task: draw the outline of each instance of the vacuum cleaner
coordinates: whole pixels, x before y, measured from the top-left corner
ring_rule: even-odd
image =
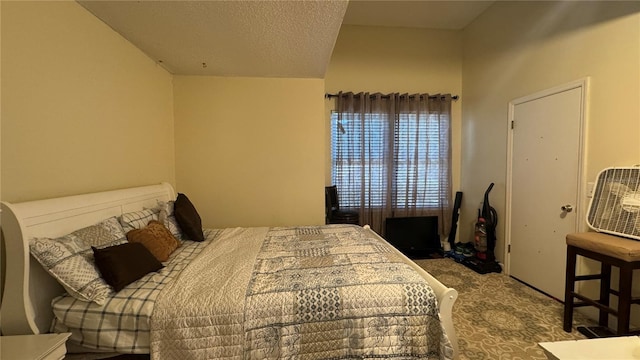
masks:
[[[483,274],[494,272],[500,273],[502,269],[499,263],[495,260],[496,230],[498,220],[497,211],[489,204],[489,194],[495,183],[491,183],[485,192],[483,204],[482,208],[479,212],[474,238],[475,256],[466,258],[462,262],[464,265],[477,272]]]

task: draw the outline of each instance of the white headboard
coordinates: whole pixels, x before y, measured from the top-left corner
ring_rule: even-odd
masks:
[[[175,191],[169,183],[125,189],[12,204],[2,202],[1,224],[5,242],[6,256],[6,278],[0,314],[0,326],[3,335],[14,335],[48,333],[53,316],[51,300],[65,291],[42,267],[29,253],[28,240],[34,237],[46,237],[55,238],[94,224],[113,216],[119,216],[126,213],[156,206],[158,200],[167,201],[175,199]]]

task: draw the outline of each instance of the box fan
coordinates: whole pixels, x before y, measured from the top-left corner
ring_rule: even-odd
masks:
[[[640,240],[640,167],[613,167],[604,169],[598,174],[587,216],[588,227],[596,231]]]

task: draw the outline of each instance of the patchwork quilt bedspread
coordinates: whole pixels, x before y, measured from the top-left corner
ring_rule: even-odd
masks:
[[[239,228],[223,230],[174,281],[167,285],[157,299],[151,321],[151,359],[193,359],[197,358],[274,359],[279,358],[316,359],[378,358],[393,359],[448,359],[452,354],[452,348],[439,320],[436,297],[426,281],[407,264],[388,244],[373,237],[360,227],[347,225],[333,225],[318,227],[270,228]]]

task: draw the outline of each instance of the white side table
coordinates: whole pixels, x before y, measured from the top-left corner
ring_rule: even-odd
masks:
[[[64,359],[66,352],[66,341],[71,334],[69,333],[63,333],[59,334],[20,335],[10,336],[0,336],[0,359],[29,360],[59,360]]]
[[[550,360],[602,360],[609,359],[623,360],[640,359],[640,338],[637,336],[626,336],[624,337],[615,337],[574,340],[554,342],[542,342],[537,344],[544,349],[545,353]]]

